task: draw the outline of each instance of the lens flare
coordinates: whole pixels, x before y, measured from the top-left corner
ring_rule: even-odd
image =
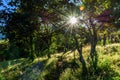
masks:
[[[84,7],[82,6],[80,6],[80,11],[84,10]]]
[[[69,21],[71,25],[72,23],[72,25],[77,23],[77,18],[73,17],[70,17],[70,21]]]

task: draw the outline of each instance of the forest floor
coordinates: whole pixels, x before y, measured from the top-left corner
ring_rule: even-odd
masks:
[[[79,57],[78,52],[76,51],[69,51],[65,53],[60,53],[52,54],[50,59],[46,56],[40,57],[41,58],[36,58],[33,62],[26,58],[24,58],[12,60],[0,62],[0,80],[82,80],[81,76],[82,68],[81,64],[78,59]],[[97,46],[98,59],[97,72],[97,73],[92,72],[92,71],[93,70],[89,71],[89,74],[86,80],[120,80],[120,44],[118,43],[116,44],[111,44],[104,46]],[[88,60],[87,59],[87,58],[89,54],[90,48],[91,47],[87,46],[83,48],[83,55],[87,64],[88,69],[90,65]]]

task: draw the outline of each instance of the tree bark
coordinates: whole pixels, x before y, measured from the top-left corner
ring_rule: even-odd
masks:
[[[79,43],[75,35],[74,36],[74,37],[76,45],[77,51],[79,52],[79,56],[80,56],[79,60],[82,64],[82,74],[83,76],[87,75],[87,70],[86,63],[82,54],[82,41],[79,45]]]
[[[104,33],[103,42],[103,46],[107,45],[106,44],[106,35]]]
[[[96,50],[97,40],[97,34],[95,30],[93,30],[93,35],[91,35],[91,45],[90,56],[92,61],[92,65],[94,69],[95,71],[97,67],[98,57]]]
[[[35,46],[34,41],[32,36],[30,36],[30,59],[33,60],[36,58],[35,50]]]

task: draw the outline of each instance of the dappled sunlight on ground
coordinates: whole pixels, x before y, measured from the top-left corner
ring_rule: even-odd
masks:
[[[43,80],[47,77],[55,78],[55,75],[61,77],[59,78],[60,80],[67,79],[74,79],[78,80],[76,79],[80,78],[76,76],[81,75],[81,64],[78,59],[79,57],[78,51],[76,50],[74,51],[69,51],[65,53],[58,53],[52,54],[50,58],[49,58],[46,56],[36,58],[33,62],[32,62],[25,58],[18,59],[6,61],[0,62],[0,71],[5,77],[8,76],[7,79],[15,79],[15,77],[18,77],[23,76],[24,79],[26,74],[27,76],[29,73],[27,72],[32,71],[29,76],[30,78],[30,75],[34,74],[35,71],[34,70],[30,70],[32,69],[31,66],[33,66],[38,63],[42,62],[44,66],[42,72],[38,75],[33,75],[38,77]],[[98,71],[100,71],[99,76],[100,77],[104,77],[108,75],[106,74],[112,75],[117,80],[116,77],[116,76],[120,75],[120,52],[119,47],[120,49],[120,44],[110,44],[112,45],[101,46],[97,46],[97,52],[99,56],[98,57]],[[90,46],[86,46],[84,47],[83,48],[83,55],[85,59],[86,61],[88,56],[89,56]],[[77,64],[78,66],[74,69],[72,69],[74,60],[76,65]],[[61,70],[64,72],[58,72],[57,74],[57,70]],[[117,75],[114,75],[110,72],[113,72]],[[87,66],[88,68],[89,64],[87,61]],[[107,72],[108,69],[109,71],[110,73]],[[109,69],[106,68],[110,68],[110,71]],[[34,69],[37,70],[37,69],[38,68]],[[98,75],[94,76],[95,77]]]

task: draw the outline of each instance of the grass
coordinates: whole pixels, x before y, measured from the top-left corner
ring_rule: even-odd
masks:
[[[16,80],[21,78],[21,80],[25,80],[29,79],[29,77],[33,79],[34,80],[69,80],[82,80],[81,75],[81,64],[78,60],[79,56],[77,51],[73,52],[69,51],[66,53],[59,53],[53,54],[52,53],[51,58],[48,59],[46,56],[39,58],[37,58],[32,62],[25,58],[18,59],[6,61],[0,62],[0,80]],[[98,59],[98,63],[97,72],[94,73],[92,70],[89,70],[88,80],[120,80],[120,44],[109,44],[111,45],[101,46],[97,46],[97,52],[99,56]],[[40,74],[34,75],[36,74],[35,70],[39,71],[38,70],[38,68],[34,68],[34,69],[30,66],[34,66],[34,65],[39,62],[42,62],[44,65],[43,71],[42,69],[39,73]],[[89,46],[85,46],[83,50],[83,55],[87,63],[87,67],[89,68],[89,64],[87,61],[88,54],[90,50],[90,48]],[[27,78],[26,79],[24,75],[26,75]],[[74,62],[75,60],[75,64],[73,64]],[[75,66],[76,65],[78,66]]]

